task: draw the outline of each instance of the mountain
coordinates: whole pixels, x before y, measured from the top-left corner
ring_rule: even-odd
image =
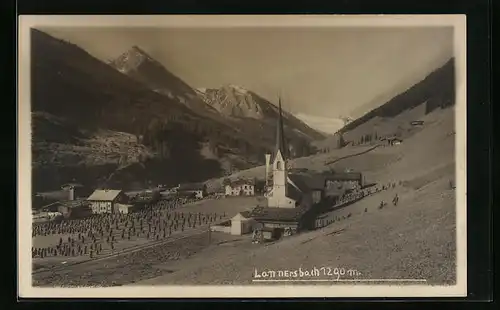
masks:
[[[157,61],[138,46],[134,46],[116,59],[110,62],[110,65],[122,73],[141,83],[156,92],[178,101],[199,115],[234,128],[239,128],[240,131],[248,134],[252,137],[258,137],[264,144],[269,145],[274,143],[274,129],[278,115],[278,111],[276,106],[253,92],[236,85],[226,85],[218,89],[194,89],[165,68],[161,63]],[[322,134],[311,128],[288,113],[284,113],[284,122],[290,144],[297,151],[295,156],[310,154],[309,143],[315,140],[323,138]]]
[[[343,127],[346,121],[342,119],[338,118],[334,118],[324,117],[314,115],[310,115],[302,113],[298,113],[294,115],[311,127],[317,130],[325,133],[329,135],[333,135],[340,129]]]
[[[97,59],[78,46],[51,36],[37,29],[31,29],[31,102],[33,125],[32,163],[33,191],[52,189],[74,179],[93,187],[102,186],[126,188],[143,186],[150,183],[175,184],[181,182],[200,181],[232,171],[252,167],[263,162],[263,154],[273,149],[276,119],[267,119],[262,122],[242,126],[230,121],[199,98],[195,91],[136,47],[111,65]],[[312,138],[307,135],[319,135],[313,130],[308,131],[298,122],[296,127],[288,127],[292,133],[291,143],[307,149]],[[289,126],[296,126],[293,120]],[[174,94],[169,97],[167,90]],[[300,132],[300,127],[308,133]]]
[[[196,90],[198,94],[203,101],[224,116],[228,122],[235,123],[246,128],[246,130],[251,130],[251,127],[257,127],[267,131],[275,132],[270,126],[274,126],[279,113],[276,105],[265,99],[254,92],[237,85],[228,84],[216,89],[200,88]],[[325,135],[314,129],[290,113],[282,111],[285,128],[287,132],[287,137],[291,140],[298,138],[303,138],[310,141],[324,138]]]
[[[454,59],[452,58],[441,67],[428,74],[425,78],[411,87],[386,102],[382,105],[372,110],[360,117],[349,122],[339,130],[339,136],[315,142],[314,145],[317,149],[324,152],[333,149],[338,148],[340,134],[347,143],[353,143],[354,145],[376,143],[380,138],[392,136],[396,136],[405,139],[423,129],[411,125],[411,121],[421,120],[434,111],[454,106],[455,102],[455,76]]]
[[[166,96],[170,99],[175,100],[198,112],[202,112],[209,108],[197,95],[197,93],[187,84],[168,70],[160,63],[153,58],[138,46],[133,46],[131,49],[125,52],[117,58],[109,62],[110,65],[122,73],[141,83],[152,90],[158,93]]]
[[[424,79],[388,101],[384,104],[374,109],[353,121],[349,123],[340,130],[344,132],[350,131],[375,118],[391,118],[418,107],[423,104],[425,105],[423,113],[427,114],[438,108],[443,108],[449,106],[454,105],[455,101],[455,75],[454,58],[452,58],[441,67],[428,74]]]
[[[133,79],[95,58],[76,45],[52,37],[34,28],[31,33],[32,89],[33,147],[33,187],[35,191],[55,187],[74,178],[86,181],[92,186],[99,186],[106,181],[110,185],[126,187],[129,180],[160,182],[179,182],[200,180],[223,172],[220,162],[228,162],[232,165],[247,167],[257,164],[264,152],[272,147],[245,135],[237,129],[220,122],[201,116],[178,100],[153,91],[143,84]],[[206,158],[207,148],[213,153],[218,153],[216,158]],[[133,149],[135,154],[122,160]]]

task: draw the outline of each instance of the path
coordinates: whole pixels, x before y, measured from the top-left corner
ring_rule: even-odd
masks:
[[[339,161],[345,159],[361,155],[365,154],[372,151],[382,145],[378,144],[371,148],[368,148],[370,149],[358,153],[346,155],[335,159],[327,162],[324,164],[329,165],[330,165]]]

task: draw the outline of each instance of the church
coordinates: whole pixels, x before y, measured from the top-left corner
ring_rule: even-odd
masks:
[[[314,217],[314,206],[319,204],[323,200],[326,184],[326,180],[323,176],[306,171],[296,172],[291,171],[287,161],[288,157],[288,151],[285,138],[281,104],[281,99],[278,106],[279,112],[276,131],[276,146],[274,151],[270,158],[270,163],[272,171],[272,184],[266,195],[266,205],[258,206],[251,212],[250,216],[265,227],[272,228],[283,228],[286,230],[295,232],[309,227]]]

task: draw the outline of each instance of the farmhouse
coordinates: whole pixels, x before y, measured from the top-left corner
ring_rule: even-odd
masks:
[[[88,203],[89,202],[92,213],[96,214],[107,213],[115,213],[119,212],[118,207],[119,204],[123,204],[128,202],[128,198],[122,190],[98,189],[93,192],[87,199]]]
[[[259,206],[250,212],[249,217],[253,219],[258,223],[262,224],[262,227],[270,229],[278,229],[284,232],[286,229],[290,230],[294,233],[304,230],[311,229],[315,218],[315,209],[307,206],[300,206],[296,208],[274,208]]]
[[[225,195],[228,196],[251,196],[255,195],[255,181],[251,180],[240,179],[225,185]]]
[[[181,184],[178,186],[177,193],[181,195],[194,195],[196,198],[201,199],[207,196],[207,188],[206,184],[202,183],[190,183],[186,184]]]

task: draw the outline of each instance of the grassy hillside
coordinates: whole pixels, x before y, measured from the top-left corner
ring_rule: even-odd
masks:
[[[290,270],[320,266],[340,267],[357,270],[360,274],[355,278],[362,279],[422,279],[427,281],[418,285],[450,285],[456,283],[456,194],[448,183],[455,180],[455,162],[454,107],[449,107],[442,109],[437,109],[425,116],[427,126],[407,139],[403,144],[391,147],[380,147],[362,155],[339,161],[331,166],[335,169],[352,168],[363,171],[370,180],[382,184],[390,182],[402,183],[394,189],[380,192],[342,209],[324,215],[336,221],[325,228],[297,235],[266,246],[250,244],[250,238],[243,237],[229,245],[211,245],[190,258],[168,263],[168,268],[174,272],[140,282],[133,285],[198,284],[251,284],[254,270]],[[396,193],[400,197],[398,206],[389,205],[382,209],[377,208],[381,200],[391,201]],[[345,154],[349,149],[353,152],[356,147],[333,151],[330,156]],[[156,268],[164,268],[165,264],[158,262]],[[316,155],[325,160],[328,154]],[[353,278],[347,275],[341,278]]]
[[[420,128],[412,126],[410,122],[422,119],[429,113],[437,109],[455,105],[455,88],[454,59],[452,58],[446,64],[432,72],[427,77],[404,92],[393,98],[384,104],[347,124],[338,131],[346,142],[356,145],[360,144],[364,145],[377,143],[380,138],[392,136],[397,136],[404,139],[412,135],[420,130]],[[338,135],[312,143],[321,152],[330,151],[339,147],[339,136]],[[367,136],[372,139],[367,141]]]
[[[350,131],[376,117],[385,118],[394,117],[406,111],[414,108],[421,104],[425,103],[425,113],[429,113],[437,108],[454,105],[455,101],[455,74],[454,59],[452,58],[447,63],[430,74],[423,80],[407,90],[400,94],[381,106],[371,111],[359,118],[349,123],[340,130],[344,132]]]

